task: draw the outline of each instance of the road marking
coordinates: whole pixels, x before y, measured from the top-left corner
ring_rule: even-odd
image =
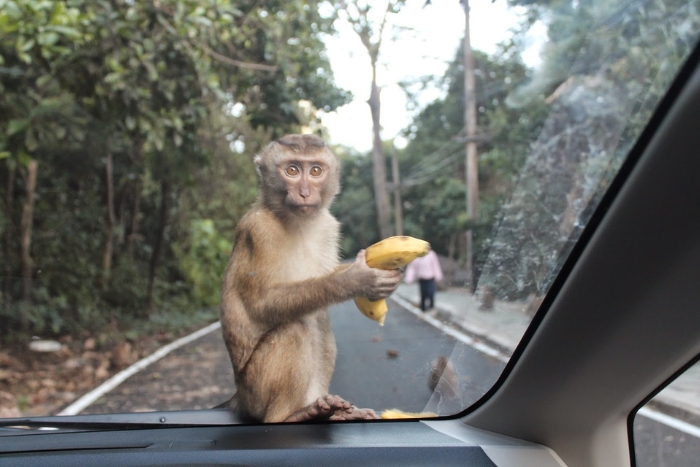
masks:
[[[675,418],[670,416],[645,407],[642,407],[637,413],[645,417],[661,423],[695,437],[700,438],[700,428],[687,422]]]
[[[490,346],[444,324],[440,321],[425,313],[417,307],[405,299],[397,295],[392,295],[390,298],[415,315],[419,318],[430,324],[444,333],[449,335],[459,341],[470,346],[479,351],[487,355],[491,356],[504,363],[510,358],[498,350]]]
[[[171,352],[195,340],[220,328],[222,324],[218,321],[183,337],[178,339],[162,347],[152,354],[142,359],[108,379],[98,387],[87,393],[60,412],[58,416],[69,415],[76,415],[89,406],[105,394],[115,388],[127,379],[157,361],[161,359]]]

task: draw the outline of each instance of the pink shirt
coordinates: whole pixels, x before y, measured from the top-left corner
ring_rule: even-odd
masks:
[[[434,251],[430,250],[426,256],[417,258],[408,265],[405,275],[405,280],[407,283],[411,283],[418,279],[434,279],[438,281],[442,280],[443,275],[438,258]]]

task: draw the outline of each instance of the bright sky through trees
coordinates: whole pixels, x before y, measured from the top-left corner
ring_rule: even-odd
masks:
[[[457,50],[463,38],[464,24],[464,13],[459,0],[439,0],[426,7],[424,0],[410,2],[393,18],[393,24],[407,29],[393,34],[401,39],[392,41],[392,31],[388,30],[381,47],[378,77],[381,90],[383,139],[391,139],[410,123],[410,115],[406,108],[406,96],[397,83],[401,81],[408,81],[429,75],[442,76]],[[353,93],[354,100],[337,111],[323,115],[323,123],[329,130],[331,143],[349,146],[364,152],[371,148],[371,123],[369,107],[366,102],[369,96],[371,76],[369,58],[358,38],[347,23],[337,20],[336,25],[339,31],[337,35],[326,39],[328,53],[337,84]],[[518,25],[520,9],[508,8],[505,0],[471,2],[472,22],[472,44],[474,48],[489,53],[494,53],[498,43],[510,37],[510,30]],[[539,61],[539,45],[545,32],[545,27],[535,28],[531,46],[527,49],[524,60],[532,66]],[[434,88],[425,90],[420,97],[421,104],[426,104],[441,95],[441,90]]]

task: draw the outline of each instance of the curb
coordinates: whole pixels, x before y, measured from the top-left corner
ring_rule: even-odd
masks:
[[[447,323],[452,327],[467,335],[474,340],[482,342],[497,351],[506,358],[506,362],[512,355],[514,349],[507,346],[502,343],[498,342],[489,336],[485,334],[479,329],[474,329],[463,323],[459,323],[452,320],[453,312],[438,304],[434,307],[438,310],[437,318],[440,322]],[[429,316],[422,312],[419,308],[414,305],[410,298],[400,293],[395,294],[404,302],[408,304],[414,309],[418,311],[418,314],[428,318]]]

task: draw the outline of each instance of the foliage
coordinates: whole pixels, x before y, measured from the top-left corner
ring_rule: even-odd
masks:
[[[367,181],[372,179],[373,163],[371,155],[360,155],[347,148],[337,148],[336,152],[342,160],[341,185],[341,192],[332,205],[332,212],[340,222],[342,231],[341,252],[345,258],[351,258],[361,249],[373,244],[380,240],[380,236],[376,221],[376,209],[372,187]]]
[[[330,28],[334,19],[321,17],[316,2],[158,0],[135,2],[124,0],[0,0],[0,172],[2,256],[10,276],[3,277],[0,314],[2,334],[17,328],[17,310],[22,309],[21,258],[19,254],[20,214],[29,195],[20,168],[32,159],[39,161],[31,244],[32,280],[30,315],[31,332],[55,334],[99,327],[115,321],[129,327],[143,318],[145,303],[151,299],[145,284],[154,282],[154,317],[161,308],[193,311],[202,303],[214,305],[233,228],[256,194],[252,155],[271,138],[308,126],[310,113],[299,112],[301,104],[330,111],[348,101],[349,95],[335,86],[321,38]]]
[[[231,241],[217,232],[214,223],[211,219],[198,220],[191,221],[191,226],[188,245],[179,246],[175,251],[179,260],[180,268],[193,286],[194,296],[204,305],[218,305],[220,294],[220,286],[225,268],[232,246]]]

